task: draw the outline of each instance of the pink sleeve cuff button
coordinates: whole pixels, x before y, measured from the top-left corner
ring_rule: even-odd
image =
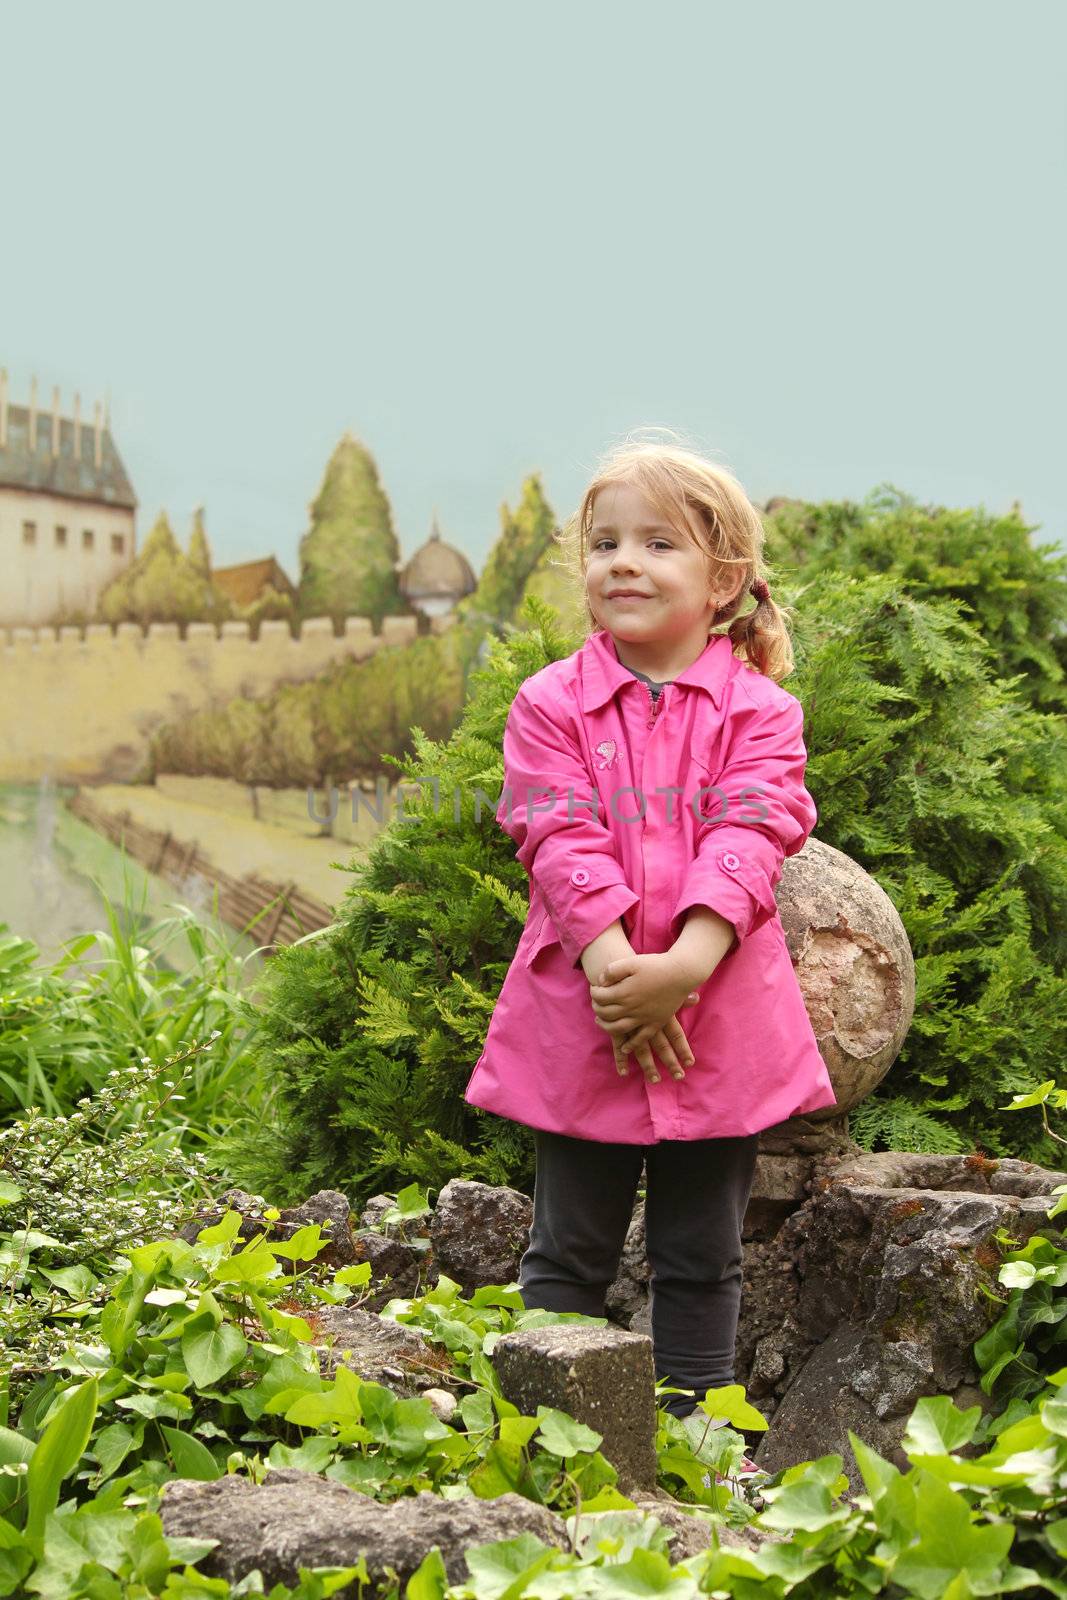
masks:
[[[590,875],[587,869],[579,867],[574,869],[570,875],[570,881],[573,887],[583,887],[587,885],[589,881]]]
[[[734,871],[741,866],[740,858],[732,852],[725,852],[721,858],[722,864],[728,871]]]

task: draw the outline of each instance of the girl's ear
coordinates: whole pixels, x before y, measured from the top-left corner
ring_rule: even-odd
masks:
[[[739,602],[745,585],[743,577],[735,586],[732,593],[723,594],[721,590],[717,595],[713,587],[712,594],[716,601],[716,612],[729,609]]]

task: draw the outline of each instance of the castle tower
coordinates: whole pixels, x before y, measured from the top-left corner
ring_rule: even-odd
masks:
[[[414,607],[428,617],[448,614],[460,599],[473,591],[477,585],[475,574],[463,553],[442,539],[435,507],[430,536],[403,567],[398,580],[399,589]]]
[[[10,403],[7,371],[0,368],[0,626],[47,624],[81,612],[92,615],[99,593],[132,560],[136,552],[136,498],[111,435],[109,414],[96,401],[93,425],[82,424],[80,395],[75,395],[73,417],[63,416],[58,386],[54,388],[51,411],[42,415],[38,408],[36,375],[31,382],[29,407]]]

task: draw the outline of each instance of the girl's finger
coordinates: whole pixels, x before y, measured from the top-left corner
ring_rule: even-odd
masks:
[[[656,1053],[675,1079],[685,1078],[684,1070],[670,1042],[662,1031],[654,1040]]]
[[[593,1005],[594,1013],[599,1017],[612,1021],[616,1020],[626,1015],[626,1008],[618,1003],[605,1004],[594,1001]]]
[[[620,1038],[624,1038],[635,1031],[640,1025],[637,1020],[631,1017],[624,1016],[618,1019],[609,1022],[605,1021],[599,1023],[605,1030]]]
[[[649,1082],[655,1083],[659,1082],[659,1071],[653,1060],[652,1053],[647,1044],[638,1049],[637,1053],[640,1064]]]
[[[694,1059],[691,1047],[683,1029],[675,1015],[664,1027],[664,1036],[671,1046],[677,1053],[683,1063],[688,1066],[693,1064]]]
[[[613,1022],[607,1022],[595,1016],[594,1020],[597,1026],[610,1034],[613,1038],[624,1039],[631,1033],[636,1025],[633,1019],[623,1019]]]

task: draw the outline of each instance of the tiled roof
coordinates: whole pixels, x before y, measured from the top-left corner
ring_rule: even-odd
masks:
[[[7,445],[0,447],[0,486],[49,493],[73,499],[135,509],[138,502],[108,428],[101,429],[101,466],[96,466],[93,422],[81,420],[79,456],[75,456],[73,419],[59,418],[59,455],[52,454],[53,420],[51,410],[37,408],[36,449],[30,453],[29,408],[9,403],[7,407]]]
[[[283,593],[297,594],[293,584],[274,557],[270,557],[224,567],[212,568],[212,581],[238,605],[248,605],[255,601],[269,585]]]

